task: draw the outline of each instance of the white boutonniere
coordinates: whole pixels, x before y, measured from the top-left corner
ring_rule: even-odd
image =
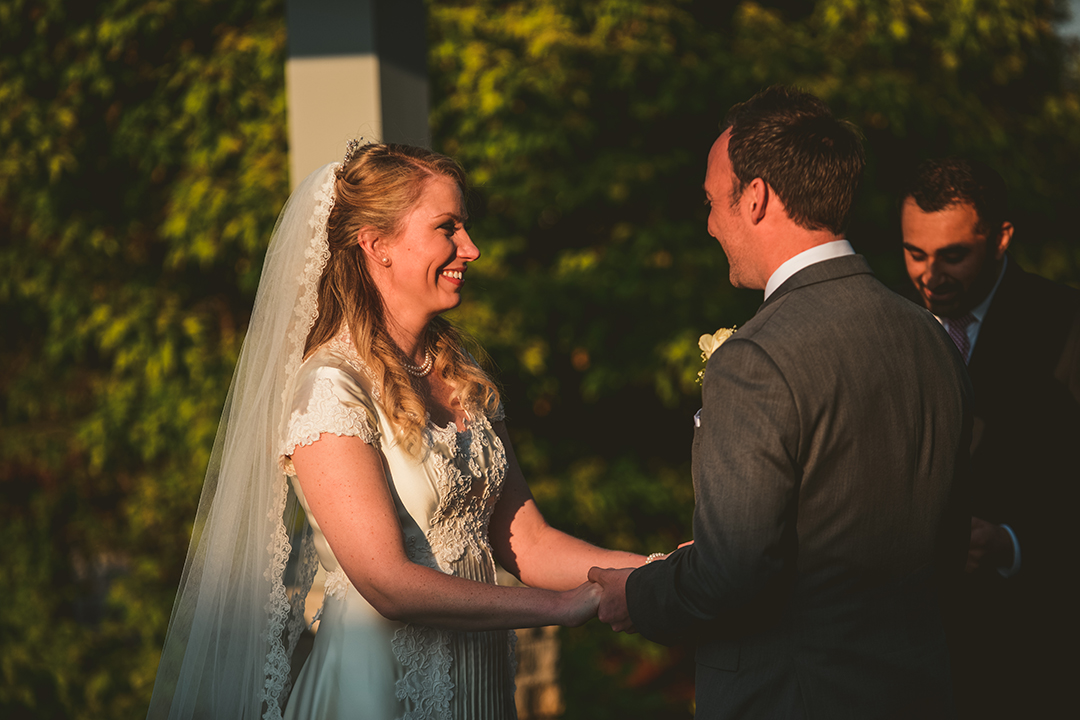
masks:
[[[731,328],[721,328],[712,334],[705,334],[701,335],[698,341],[698,345],[701,351],[703,362],[707,361],[715,351],[718,348],[728,339],[732,336],[737,328],[733,327]],[[703,378],[704,368],[698,374],[698,382],[700,383]]]

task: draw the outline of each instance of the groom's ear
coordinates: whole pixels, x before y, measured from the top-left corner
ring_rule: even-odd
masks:
[[[762,178],[756,178],[751,181],[746,189],[744,196],[750,220],[755,225],[759,223],[764,219],[768,205],[772,199],[773,194],[772,190]]]

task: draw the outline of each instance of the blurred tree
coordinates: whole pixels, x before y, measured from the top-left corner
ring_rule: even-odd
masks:
[[[57,0],[5,0],[0,5],[0,292],[3,419],[0,434],[0,581],[9,599],[0,611],[0,715],[6,718],[116,718],[144,716],[215,428],[253,297],[265,243],[287,191],[283,80],[285,40],[282,3],[259,0],[70,3]]]
[[[909,165],[921,156],[965,151],[999,167],[1015,193],[1021,260],[1053,278],[1080,282],[1080,251],[1064,224],[1066,201],[1080,192],[1080,105],[1075,60],[1053,32],[1057,9],[1051,0],[819,0],[815,3],[688,0],[448,0],[428,5],[435,147],[461,159],[476,183],[472,231],[485,255],[470,274],[468,299],[455,316],[490,352],[503,383],[517,451],[542,507],[554,524],[599,543],[642,551],[664,550],[690,537],[690,418],[698,405],[696,336],[749,319],[760,295],[730,289],[723,254],[706,233],[701,187],[707,150],[728,107],[771,82],[797,83],[818,94],[865,131],[870,165],[849,235],[888,283],[902,282],[894,196]],[[287,192],[284,99],[285,28],[283,3],[271,0],[123,1],[0,0],[0,363],[0,540],[6,552],[0,574],[10,599],[0,610],[0,715],[12,718],[141,717],[147,703],[211,443],[257,282],[264,245]],[[593,625],[564,635],[567,717],[689,717],[693,658]]]
[[[857,207],[850,234],[861,250],[877,260],[878,270],[892,281],[905,282],[900,263],[896,195],[914,164],[925,157],[960,154],[980,159],[995,167],[1010,185],[1018,234],[1014,250],[1030,268],[1056,280],[1080,282],[1080,248],[1064,211],[1080,184],[1077,161],[1080,150],[1075,55],[1054,32],[1062,11],[1054,0],[1012,0],[1004,2],[821,0],[803,21],[791,24],[780,12],[748,2],[739,7],[732,49],[738,56],[755,58],[744,66],[753,83],[788,82],[798,84],[823,97],[840,114],[854,120],[866,134],[869,162],[861,200]]]

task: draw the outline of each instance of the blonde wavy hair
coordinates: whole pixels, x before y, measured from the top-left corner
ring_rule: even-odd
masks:
[[[407,360],[388,333],[384,304],[367,266],[366,256],[358,242],[359,230],[370,225],[388,237],[397,234],[407,213],[419,199],[428,180],[443,176],[456,182],[464,198],[468,189],[465,173],[453,159],[423,148],[394,144],[371,144],[359,147],[338,170],[335,185],[335,202],[327,223],[330,257],[320,281],[318,292],[318,317],[308,336],[305,348],[305,357],[335,336],[345,322],[359,355],[371,369],[380,385],[381,403],[391,423],[396,439],[408,453],[418,458],[422,453],[427,410],[418,380],[407,373],[403,363]],[[466,343],[478,354],[483,352],[444,318],[438,317],[428,325],[420,342],[434,354],[433,372],[448,382],[453,389],[452,399],[458,399],[466,410],[492,416],[500,405],[499,389],[466,348]]]

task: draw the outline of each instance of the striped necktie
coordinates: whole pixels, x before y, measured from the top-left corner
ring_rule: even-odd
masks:
[[[971,346],[967,331],[967,329],[975,320],[974,315],[970,312],[962,316],[955,318],[946,318],[945,323],[946,329],[949,335],[957,347],[966,365],[970,356]]]

